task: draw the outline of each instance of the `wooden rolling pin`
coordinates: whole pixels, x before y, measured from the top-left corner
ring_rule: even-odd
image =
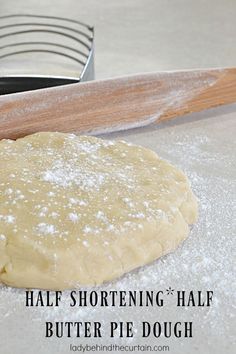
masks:
[[[96,134],[144,126],[153,123],[173,118],[187,113],[199,111],[217,106],[236,102],[236,68],[226,68],[224,69],[194,70],[154,73],[123,77],[119,78],[75,84],[20,93],[5,95],[0,97],[0,139],[7,138],[15,139],[39,131],[53,131]]]

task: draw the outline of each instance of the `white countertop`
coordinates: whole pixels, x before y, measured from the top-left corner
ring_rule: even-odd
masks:
[[[119,76],[133,73],[163,70],[229,66],[235,66],[236,50],[235,42],[236,26],[235,16],[236,4],[234,0],[144,0],[98,0],[39,0],[27,0],[23,1],[11,0],[6,1],[0,0],[1,14],[14,13],[26,13],[62,16],[84,21],[95,26],[96,78],[103,78]]]

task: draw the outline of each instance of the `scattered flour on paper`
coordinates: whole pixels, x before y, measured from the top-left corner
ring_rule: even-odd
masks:
[[[173,320],[176,316],[177,320],[192,321],[203,335],[206,327],[213,337],[225,335],[230,332],[230,323],[233,316],[233,297],[235,293],[233,255],[235,244],[232,232],[235,227],[232,212],[235,206],[235,185],[229,168],[233,163],[232,145],[225,147],[223,152],[215,150],[215,141],[202,134],[194,135],[194,141],[191,135],[179,133],[173,128],[163,140],[158,141],[158,151],[159,155],[177,163],[187,174],[192,184],[193,189],[199,199],[200,216],[197,224],[193,228],[188,239],[173,253],[166,256],[149,265],[132,272],[113,282],[103,285],[95,290],[164,290],[170,286],[176,290],[214,290],[213,305],[209,308],[183,308],[176,310],[174,297],[169,297],[166,306],[162,309],[155,309],[148,312],[148,308],[141,308],[137,311],[127,308],[115,309],[117,308],[68,308],[67,293],[63,294],[65,301],[57,308],[24,308],[25,295],[24,290],[13,289],[9,287],[2,286],[0,290],[0,324],[18,313],[22,314],[22,323],[27,320],[28,316],[34,321],[59,321],[63,320],[77,321],[81,320],[92,321],[100,320],[108,322],[113,320],[122,321],[129,320],[138,321],[147,320],[160,321]],[[73,222],[77,221],[77,215],[69,215]],[[45,225],[40,225],[41,232],[45,231]],[[96,216],[100,218],[105,217],[101,212]],[[167,146],[168,137],[171,143]],[[0,235],[0,243],[4,236]],[[131,202],[127,198],[126,203]],[[50,228],[51,232],[56,231]]]

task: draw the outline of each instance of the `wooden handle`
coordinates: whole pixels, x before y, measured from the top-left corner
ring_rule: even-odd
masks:
[[[189,99],[183,100],[182,104],[178,107],[171,107],[164,112],[160,117],[160,121],[167,120],[171,119],[178,116],[181,116],[188,113],[197,112],[207,109],[223,105],[231,104],[236,102],[236,68],[227,68],[225,69],[217,69],[205,72],[206,74],[206,85],[201,89],[196,89],[196,93]],[[204,84],[204,74],[202,77]]]
[[[56,131],[82,133],[99,133],[126,129],[146,125],[156,121],[161,121],[191,112],[194,112],[221,105],[236,102],[236,68],[227,68],[225,69],[199,70],[153,73],[113,79],[76,84],[21,93],[7,95],[0,97],[0,138],[16,138],[40,131]]]

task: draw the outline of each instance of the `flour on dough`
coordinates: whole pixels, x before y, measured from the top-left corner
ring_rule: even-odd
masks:
[[[181,171],[160,158],[153,152],[145,148],[129,144],[123,141],[108,141],[92,137],[58,133],[37,133],[15,141],[3,139],[0,143],[0,282],[17,287],[52,289],[63,289],[77,287],[81,285],[96,285],[115,278],[138,267],[148,263],[175,249],[179,243],[187,237],[189,230],[188,224],[195,223],[197,216],[197,203],[186,177]]]

